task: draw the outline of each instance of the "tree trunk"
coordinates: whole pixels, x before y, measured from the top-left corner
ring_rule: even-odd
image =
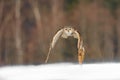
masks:
[[[35,17],[36,24],[38,33],[39,40],[40,42],[43,35],[42,27],[41,16],[39,9],[38,2],[37,0],[36,1],[32,0],[29,0],[30,4],[31,2],[33,12]]]
[[[1,28],[2,16],[3,13],[4,1],[2,1],[4,0],[0,1],[0,30]],[[1,37],[2,39],[2,32],[4,31],[0,32],[0,45],[1,46],[2,46],[1,43],[2,45],[1,39],[2,41]],[[1,49],[3,48],[0,47],[0,62],[1,64],[1,58],[2,60],[1,54],[2,56]]]
[[[106,25],[104,27],[104,60],[107,61],[113,61],[114,57],[114,50],[113,37],[113,25],[110,23],[106,22]]]
[[[119,61],[120,61],[120,14],[119,16],[120,12],[120,6],[117,11],[117,16],[118,18],[116,26],[117,26],[117,42],[118,40],[117,45],[117,51],[116,60]]]
[[[16,26],[15,24],[16,28],[16,32],[15,37],[16,44],[17,58],[18,59],[17,62],[19,64],[23,64],[23,53],[22,44],[21,31],[21,25],[20,12],[21,0],[16,0],[15,14]]]
[[[29,0],[30,5],[31,3],[33,13],[35,18],[36,26],[37,28],[36,29],[37,39],[36,37],[37,41],[37,46],[38,50],[37,48],[38,53],[35,54],[44,55],[40,53],[43,53],[43,47],[46,46],[42,43],[44,43],[44,37],[46,34],[44,32],[45,27],[43,27],[41,18],[41,14],[39,8],[39,3],[38,5],[39,0],[34,0],[36,1],[32,0]],[[40,57],[39,60],[39,62],[42,62],[42,60],[40,60],[44,58]]]

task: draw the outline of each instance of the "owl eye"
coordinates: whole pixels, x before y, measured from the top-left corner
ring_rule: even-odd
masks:
[[[66,27],[64,30],[68,30]]]

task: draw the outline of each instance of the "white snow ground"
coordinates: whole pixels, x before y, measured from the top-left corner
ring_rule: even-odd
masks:
[[[120,63],[113,63],[91,64],[85,64],[81,65],[72,63],[59,63],[57,64],[50,64],[34,66],[35,65],[23,66],[14,66],[0,67],[0,80],[120,80]]]

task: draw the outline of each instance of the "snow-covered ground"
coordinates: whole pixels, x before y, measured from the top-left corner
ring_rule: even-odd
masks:
[[[1,67],[0,70],[0,80],[120,80],[120,63],[113,63],[91,64],[84,64],[82,65],[70,63],[60,63],[56,64],[50,64],[34,66],[35,65],[23,66],[13,66]]]

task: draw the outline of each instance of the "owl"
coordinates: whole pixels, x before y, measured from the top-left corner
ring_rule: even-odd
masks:
[[[83,62],[84,58],[85,50],[83,46],[83,41],[80,36],[80,35],[76,30],[71,27],[66,27],[64,28],[59,30],[55,35],[52,40],[52,42],[50,46],[48,54],[46,59],[45,62],[46,64],[48,61],[48,60],[50,53],[51,49],[53,49],[58,39],[61,37],[66,39],[71,36],[74,38],[78,39],[77,45],[78,51],[78,62],[81,64]]]

